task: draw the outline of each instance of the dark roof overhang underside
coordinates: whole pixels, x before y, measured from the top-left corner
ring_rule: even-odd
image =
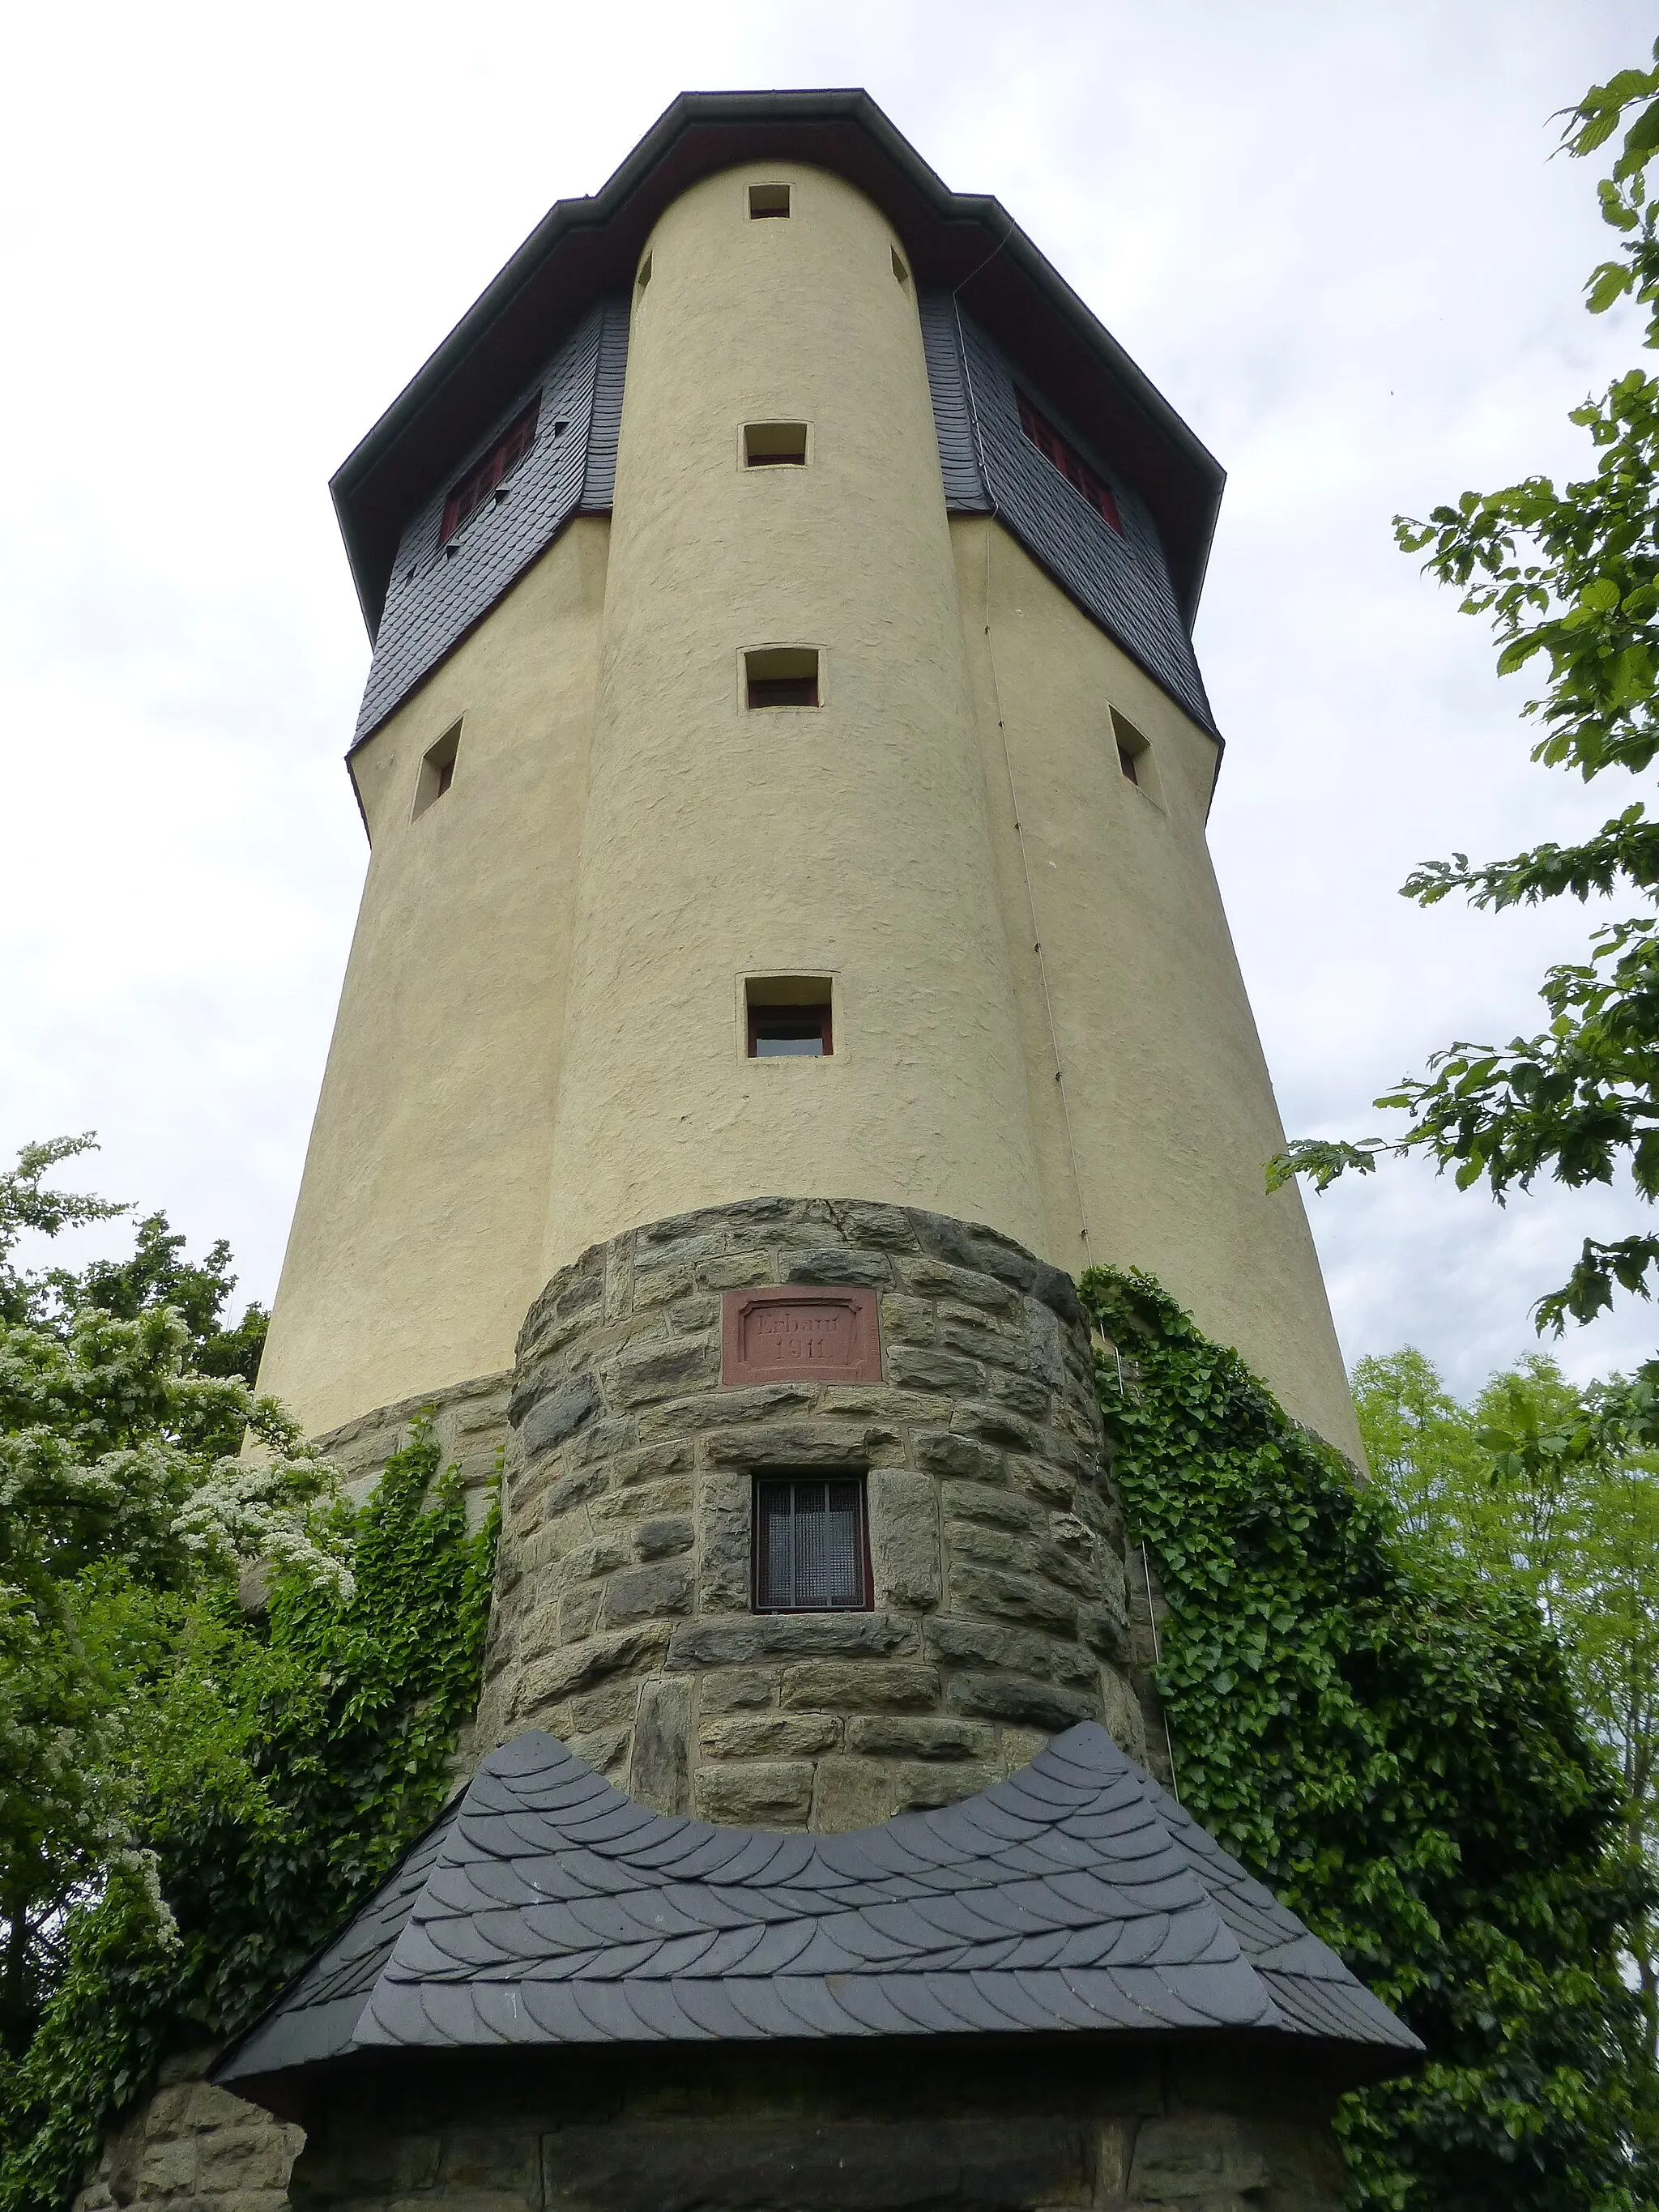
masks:
[[[558,201],[332,478],[331,487],[366,622],[376,633],[401,533],[411,511],[534,374],[552,346],[599,295],[629,288],[645,241],[665,207],[704,177],[743,163],[776,158],[823,167],[848,179],[881,209],[902,239],[919,284],[951,289],[1031,377],[1121,471],[1152,510],[1182,612],[1189,624],[1195,611],[1225,472],[994,197],[952,193],[863,90],[684,94],[675,100],[595,196]]]

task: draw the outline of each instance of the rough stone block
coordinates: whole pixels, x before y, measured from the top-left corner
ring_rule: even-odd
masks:
[[[770,1256],[763,1251],[748,1251],[719,1255],[698,1262],[695,1273],[698,1286],[716,1291],[769,1283],[775,1279]]]
[[[922,1258],[901,1263],[900,1273],[909,1290],[932,1301],[950,1297],[1014,1319],[1019,1316],[1022,1304],[1016,1291],[1002,1282],[975,1269],[950,1265],[933,1258]]]
[[[698,1688],[702,1710],[709,1714],[770,1707],[776,1702],[781,1674],[778,1668],[741,1668],[719,1671],[702,1676]]]
[[[1040,1504],[1017,1492],[981,1481],[947,1480],[942,1484],[941,1493],[948,1530],[957,1520],[983,1523],[1010,1529],[1039,1532],[1048,1525],[1049,1515]]]
[[[938,1707],[941,1695],[938,1668],[921,1662],[890,1661],[842,1662],[824,1661],[790,1667],[782,1674],[781,1700],[786,1708],[865,1711],[930,1710]]]
[[[688,1677],[676,1680],[657,1677],[647,1680],[641,1688],[630,1759],[629,1792],[635,1800],[663,1814],[688,1813],[690,1802],[690,1744],[695,1686]]]
[[[1077,1601],[1038,1576],[1006,1571],[969,1560],[952,1559],[950,1582],[951,1610],[959,1613],[986,1614],[1073,1636],[1077,1626]]]
[[[592,1375],[584,1372],[556,1388],[526,1413],[519,1429],[526,1455],[533,1455],[562,1443],[599,1412],[601,1402],[599,1387]]]
[[[1042,1424],[1049,1419],[1053,1405],[1053,1393],[1045,1384],[1028,1373],[1016,1372],[1000,1374],[993,1378],[991,1386],[995,1398],[1033,1422]]]
[[[552,1588],[565,1589],[613,1573],[633,1561],[633,1547],[627,1535],[613,1529],[603,1535],[574,1548],[556,1563],[550,1579]]]
[[[866,1758],[830,1756],[817,1762],[812,1809],[812,1826],[822,1833],[843,1833],[886,1821],[901,1809],[898,1777],[890,1769]]]
[[[598,1689],[574,1698],[571,1706],[571,1724],[574,1730],[588,1733],[620,1723],[632,1725],[641,1690],[638,1682],[626,1678],[608,1682]]]
[[[932,1760],[990,1759],[995,1750],[995,1729],[989,1724],[957,1719],[895,1715],[852,1717],[847,1723],[847,1748],[872,1756]]]
[[[942,1571],[937,1513],[937,1488],[931,1476],[890,1468],[872,1470],[867,1483],[869,1532],[877,1604],[905,1610],[930,1611],[938,1606],[941,1594]]]
[[[988,1620],[960,1619],[947,1615],[936,1616],[926,1625],[926,1642],[929,1655],[950,1663],[1019,1672],[1079,1685],[1092,1685],[1097,1677],[1097,1664],[1089,1652],[1078,1644]]]
[[[1013,1408],[995,1402],[981,1400],[957,1405],[952,1414],[951,1425],[957,1433],[975,1437],[988,1443],[1030,1454],[1040,1453],[1042,1441],[1037,1428]]]
[[[543,1501],[544,1519],[550,1520],[563,1516],[602,1493],[607,1486],[608,1473],[604,1464],[583,1467],[565,1474],[549,1486]]]
[[[729,1433],[716,1430],[704,1437],[703,1449],[710,1466],[848,1468],[866,1464],[871,1450],[902,1442],[894,1431],[849,1423],[843,1427],[830,1422],[799,1421],[763,1425]]]
[[[671,1476],[690,1476],[695,1466],[694,1447],[688,1440],[668,1440],[651,1444],[617,1456],[611,1466],[613,1481],[619,1489],[656,1484]]]
[[[912,1441],[915,1464],[931,1473],[989,1485],[1003,1485],[1006,1480],[1003,1456],[998,1450],[974,1439],[945,1430],[918,1433]]]
[[[751,1423],[763,1425],[785,1414],[810,1408],[817,1395],[815,1389],[796,1384],[769,1384],[744,1389],[711,1389],[704,1393],[652,1407],[641,1416],[641,1434],[648,1436],[690,1436],[712,1429],[728,1429]]]
[[[691,1477],[684,1474],[631,1490],[613,1490],[592,1503],[588,1510],[596,1530],[614,1524],[641,1523],[675,1516],[689,1516],[693,1504],[695,1486]]]
[[[690,1550],[695,1541],[695,1523],[688,1513],[657,1516],[639,1523],[635,1539],[639,1557],[645,1561],[675,1556]]]
[[[699,1482],[696,1516],[698,1532],[698,1585],[700,1607],[707,1613],[746,1612],[750,1600],[752,1482],[749,1474],[717,1470],[705,1474]]]
[[[700,1729],[700,1746],[705,1756],[716,1759],[763,1758],[790,1759],[811,1757],[836,1747],[842,1729],[839,1722],[825,1715],[795,1715],[769,1712],[706,1719]]]
[[[961,1395],[976,1393],[987,1387],[984,1370],[977,1364],[959,1355],[924,1346],[902,1345],[889,1348],[887,1361],[890,1380],[905,1387]]]
[[[946,1705],[955,1712],[1058,1730],[1081,1720],[1100,1718],[1100,1696],[1053,1682],[1012,1674],[963,1673],[952,1674],[946,1684]]]
[[[701,1767],[696,1777],[697,1808],[702,1817],[720,1825],[769,1827],[805,1825],[811,1811],[813,1770],[810,1762],[753,1762]]]
[[[650,1669],[660,1660],[669,1646],[670,1629],[666,1622],[652,1622],[621,1634],[592,1637],[527,1668],[520,1694],[520,1705],[551,1704],[620,1673]]]
[[[937,1322],[936,1308],[927,1300],[890,1292],[881,1297],[879,1311],[883,1340],[886,1344],[931,1344],[934,1340]]]
[[[825,1249],[803,1250],[787,1261],[783,1279],[788,1284],[839,1285],[890,1288],[894,1279],[891,1262],[878,1252],[854,1251],[838,1244]]]
[[[629,1726],[619,1724],[590,1733],[576,1733],[569,1740],[569,1747],[589,1765],[618,1786],[622,1783],[632,1734]]]
[[[870,1202],[836,1201],[835,1211],[839,1231],[854,1244],[893,1252],[916,1252],[919,1249],[917,1236],[906,1212],[898,1206]]]
[[[665,1345],[653,1340],[637,1347],[631,1346],[617,1357],[605,1377],[607,1399],[618,1407],[644,1406],[680,1395],[691,1385],[712,1383],[718,1376],[718,1349],[712,1339],[677,1341]]]
[[[592,1634],[598,1623],[605,1594],[603,1583],[595,1582],[566,1592],[558,1602],[556,1617],[558,1644],[568,1645]]]
[[[612,1574],[605,1583],[604,1617],[606,1627],[616,1627],[647,1619],[683,1615],[692,1611],[695,1595],[695,1572],[690,1560],[665,1559]]]
[[[672,1671],[713,1667],[751,1665],[771,1659],[785,1661],[823,1657],[844,1658],[859,1655],[882,1659],[915,1655],[920,1644],[915,1624],[876,1613],[849,1613],[780,1614],[687,1621],[674,1629],[667,1663]]]
[[[541,2198],[541,2142],[538,2134],[530,2129],[462,2129],[447,2135],[443,2142],[439,2200],[447,2206],[476,2203],[539,2204]]]

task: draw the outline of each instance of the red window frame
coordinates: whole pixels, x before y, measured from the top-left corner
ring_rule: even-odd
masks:
[[[757,1613],[805,1613],[873,1610],[873,1577],[870,1543],[866,1474],[862,1470],[832,1470],[805,1474],[769,1470],[755,1474],[751,1496],[751,1609]],[[860,1583],[857,1593],[841,1602],[799,1603],[793,1589],[786,1596],[771,1587],[769,1560],[763,1540],[763,1492],[770,1490],[788,1490],[792,1520],[797,1510],[796,1493],[802,1489],[839,1489],[844,1487],[853,1492],[855,1516],[854,1563]]]
[[[441,542],[447,542],[536,443],[539,407],[539,394],[512,422],[497,443],[453,487],[446,500],[441,536]]]
[[[800,1004],[750,1004],[748,1009],[748,1057],[760,1057],[758,1048],[762,1031],[769,1024],[788,1024],[805,1030],[815,1027],[822,1043],[822,1057],[834,1056],[830,1001]]]
[[[1021,428],[1027,439],[1114,530],[1121,535],[1123,526],[1115,497],[1071,445],[1039,411],[1022,391],[1016,392]]]

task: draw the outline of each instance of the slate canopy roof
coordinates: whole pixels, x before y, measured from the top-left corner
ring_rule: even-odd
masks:
[[[891,2037],[1176,2037],[1243,2032],[1338,2056],[1358,2081],[1406,2069],[1422,2046],[1320,1941],[1238,1865],[1096,1723],[1062,1733],[1026,1768],[963,1803],[842,1835],[759,1832],[653,1813],[619,1792],[549,1735],[522,1734],[486,1757],[468,1790],[258,2023],[223,2056],[212,2078],[248,2097],[282,2101],[309,2072],[375,2054],[580,2045],[848,2042]]]

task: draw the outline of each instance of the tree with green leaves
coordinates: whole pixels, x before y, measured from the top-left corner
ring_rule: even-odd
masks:
[[[1591,933],[1583,959],[1551,968],[1540,985],[1547,1025],[1503,1045],[1454,1042],[1376,1103],[1410,1117],[1401,1137],[1296,1141],[1268,1167],[1270,1189],[1303,1174],[1322,1192],[1343,1172],[1372,1172],[1382,1155],[1426,1155],[1465,1189],[1484,1183],[1498,1201],[1544,1179],[1579,1188],[1626,1173],[1641,1204],[1659,1197],[1659,825],[1638,798],[1576,845],[1547,842],[1511,858],[1474,865],[1462,854],[1419,867],[1401,890],[1425,907],[1457,894],[1491,911],[1570,896],[1630,906]],[[1598,454],[1594,473],[1559,487],[1543,476],[1435,508],[1426,521],[1396,517],[1401,547],[1426,556],[1427,572],[1462,592],[1462,611],[1489,619],[1499,641],[1499,674],[1542,667],[1542,685],[1522,709],[1540,728],[1533,758],[1583,776],[1643,775],[1659,753],[1659,381],[1638,367],[1571,413]],[[1627,298],[1648,310],[1644,345],[1659,349],[1659,202],[1650,200],[1646,177],[1659,149],[1659,69],[1626,70],[1590,90],[1567,117],[1562,143],[1573,158],[1588,158],[1624,130],[1611,173],[1598,185],[1602,214],[1622,244],[1588,279],[1588,307],[1599,314]],[[1540,1329],[1589,1321],[1611,1304],[1616,1288],[1648,1296],[1659,1275],[1659,1236],[1640,1229],[1612,1242],[1587,1238],[1571,1275],[1537,1306]]]
[[[27,1146],[0,1182],[0,2049],[26,2045],[59,1965],[69,1909],[141,1848],[134,1811],[156,1768],[178,1754],[182,1709],[168,1694],[179,1650],[207,1630],[202,1607],[251,1560],[282,1560],[300,1573],[346,1587],[350,1570],[329,1522],[336,1476],[274,1401],[256,1399],[240,1372],[252,1329],[222,1330],[216,1317],[231,1285],[222,1245],[191,1267],[160,1214],[143,1223],[132,1259],[87,1270],[24,1273],[14,1260],[21,1237],[109,1218],[124,1209],[48,1186],[49,1171],[90,1145],[86,1138]],[[210,1729],[191,1756],[211,1762]],[[241,1457],[245,1433],[260,1448]]]
[[[233,1328],[220,1320],[233,1282],[222,1243],[193,1264],[161,1214],[144,1218],[127,1260],[25,1273],[14,1259],[21,1237],[108,1218],[125,1209],[53,1188],[50,1171],[90,1143],[80,1138],[27,1147],[0,1183],[0,2212],[67,2212],[103,2128],[148,2087],[169,2050],[236,2032],[384,1876],[443,1802],[459,1731],[475,1707],[493,1574],[495,1516],[475,1527],[460,1481],[421,1424],[360,1508],[276,1404],[254,1396],[246,1378],[264,1317],[254,1307]],[[261,1601],[244,1607],[240,1569],[263,1565]]]
[[[1393,1507],[1401,1542],[1425,1574],[1449,1562],[1486,1581],[1522,1590],[1559,1638],[1577,1705],[1593,1735],[1613,1755],[1626,1787],[1625,1815],[1634,1851],[1659,1869],[1659,1457],[1627,1443],[1621,1425],[1597,1419],[1603,1388],[1577,1389],[1552,1360],[1536,1354],[1491,1379],[1469,1407],[1457,1403],[1421,1353],[1412,1349],[1359,1361],[1352,1376],[1357,1412],[1373,1473]],[[1641,1985],[1649,2050],[1659,2062],[1659,1924],[1645,1911],[1632,1921],[1627,1940]]]

